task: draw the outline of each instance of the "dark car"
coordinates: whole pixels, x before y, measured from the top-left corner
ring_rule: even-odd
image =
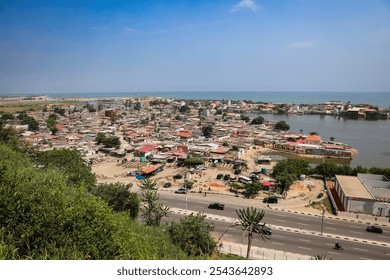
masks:
[[[230,178],[230,174],[225,174],[223,178],[223,180],[228,181]]]
[[[224,175],[222,174],[218,174],[216,178],[218,179],[222,179]]]
[[[224,210],[224,204],[219,203],[215,202],[216,203],[211,203],[208,207],[208,208],[213,209]]]
[[[366,230],[366,231],[370,232],[381,233],[383,232],[382,228],[378,226],[368,226]]]
[[[181,188],[177,190],[176,189],[175,193],[182,194],[186,194],[187,193],[187,189]]]
[[[268,227],[269,226],[264,226],[263,230],[264,228],[264,234],[269,235],[273,234],[272,233],[272,228]]]
[[[275,196],[269,196],[271,197],[267,197],[263,199],[263,203],[267,203],[274,204],[278,203],[278,198]]]
[[[234,169],[234,174],[238,175],[239,174],[241,173],[241,169],[236,169],[235,171]]]
[[[171,187],[171,183],[169,182],[168,182],[164,184],[163,187],[163,188],[167,188]]]
[[[173,176],[173,179],[181,179],[183,176],[179,174],[177,174]]]

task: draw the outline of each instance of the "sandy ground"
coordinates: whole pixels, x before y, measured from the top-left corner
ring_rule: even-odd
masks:
[[[165,165],[164,170],[150,178],[156,181],[160,189],[167,182],[171,182],[172,186],[165,191],[171,191],[173,196],[174,190],[183,186],[185,175],[188,174],[190,180],[195,182],[192,189],[193,192],[205,191],[212,193],[216,193],[225,194],[234,197],[233,193],[229,191],[229,187],[221,180],[216,179],[216,175],[220,173],[238,177],[240,175],[234,175],[232,165],[220,164],[214,167],[207,163],[207,170],[195,170],[194,174],[189,173],[189,168],[177,167],[174,163]],[[132,176],[127,176],[127,171],[138,170],[142,170],[151,164],[143,163],[138,160],[132,161],[132,155],[127,155],[128,163],[121,164],[122,158],[118,159],[113,157],[100,155],[104,159],[100,162],[94,162],[92,166],[92,171],[94,172],[99,183],[111,183],[118,182],[127,183],[132,183],[134,192],[138,189],[139,180]],[[317,197],[320,192],[325,194],[322,181],[309,178],[303,181],[298,181],[292,185],[284,199],[279,199],[278,204],[272,207],[284,208],[298,211],[316,213],[321,214],[323,210],[318,207],[309,206],[310,203],[318,201]],[[263,166],[269,171],[274,163],[270,165],[262,165],[256,164],[255,160],[259,152],[266,153],[267,150],[263,148],[250,149],[242,158],[248,161],[248,169],[239,174],[248,176],[252,171],[260,171]],[[269,194],[265,191],[261,191],[255,199],[261,200]],[[171,177],[176,174],[184,175],[182,179],[175,180]],[[266,175],[261,175],[261,178],[266,181],[270,178]]]

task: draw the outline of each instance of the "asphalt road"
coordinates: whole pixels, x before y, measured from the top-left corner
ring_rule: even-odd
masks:
[[[390,228],[385,226],[383,234],[370,233],[365,231],[368,224],[343,220],[338,220],[326,217],[322,220],[321,215],[311,215],[267,208],[260,201],[241,198],[227,197],[223,195],[211,194],[205,197],[197,193],[175,194],[170,191],[160,191],[160,201],[174,209],[182,209],[183,213],[176,211],[170,215],[170,219],[178,220],[183,217],[185,210],[205,213],[211,218],[211,222],[215,225],[215,232],[221,234],[227,231],[222,240],[237,243],[246,244],[247,240],[242,231],[239,227],[228,227],[237,217],[235,209],[253,206],[266,212],[264,222],[274,230],[270,238],[264,241],[260,238],[256,238],[253,245],[259,247],[306,255],[313,256],[317,254],[325,254],[329,257],[336,260],[359,260],[363,259],[384,260],[390,259]],[[208,209],[207,206],[213,202],[220,202],[225,204],[225,210]],[[337,241],[345,248],[339,251],[332,248]],[[270,207],[277,207],[276,204]]]

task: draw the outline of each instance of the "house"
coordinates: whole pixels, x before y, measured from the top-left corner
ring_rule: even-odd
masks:
[[[322,141],[320,136],[315,134],[311,135],[309,135],[305,140],[305,144],[318,145],[320,145]]]
[[[156,174],[162,171],[163,171],[163,166],[159,164],[155,164],[157,165],[152,165],[148,167],[141,171],[141,174],[144,176],[151,176]]]
[[[151,144],[146,144],[138,148],[136,148],[134,154],[137,156],[142,157],[146,157],[152,155],[152,154],[158,146],[159,145]]]

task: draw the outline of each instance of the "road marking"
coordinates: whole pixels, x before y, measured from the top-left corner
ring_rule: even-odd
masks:
[[[341,253],[339,253],[332,251],[328,251],[329,254],[341,255]]]
[[[361,251],[369,252],[368,251],[367,249],[357,248],[354,247],[353,249]]]
[[[360,259],[365,260],[371,260],[373,259],[361,257],[357,257]]]
[[[350,231],[351,233],[360,234],[361,234],[361,235],[365,233],[353,231]]]
[[[302,223],[296,223],[300,225],[305,225],[306,226],[310,224]]]
[[[311,248],[305,247],[296,247],[298,248],[308,250],[313,250]]]
[[[287,222],[285,220],[275,219],[273,220],[281,222]]]
[[[361,227],[355,226],[349,226],[352,228],[361,229]]]
[[[270,242],[273,244],[283,246],[285,245],[282,243],[274,242]]]
[[[329,227],[325,227],[327,231],[328,230],[338,230],[335,228]]]
[[[286,236],[278,235],[272,234],[274,235],[271,236],[276,237],[286,238],[284,237]]]
[[[311,240],[303,239],[298,239],[299,241],[310,242],[311,242]]]

